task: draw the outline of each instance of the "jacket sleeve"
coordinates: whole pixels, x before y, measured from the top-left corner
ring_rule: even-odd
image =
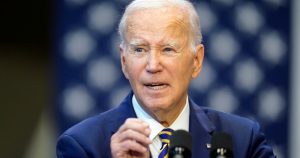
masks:
[[[89,158],[89,157],[83,148],[72,136],[64,134],[58,140],[56,148],[57,158]]]
[[[276,156],[274,155],[272,147],[268,144],[265,136],[261,130],[260,125],[256,122],[252,130],[252,140],[248,154],[250,154],[246,157],[253,158],[276,158]]]

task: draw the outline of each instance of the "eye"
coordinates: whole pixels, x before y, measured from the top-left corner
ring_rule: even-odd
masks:
[[[145,49],[143,48],[138,47],[137,49],[136,47],[134,51],[138,53],[141,53],[145,52]]]
[[[163,52],[168,54],[172,54],[177,52],[176,51],[174,48],[170,47],[165,47],[164,49],[163,47]]]
[[[172,48],[166,47],[165,49],[164,47],[164,52],[169,52],[174,50]]]

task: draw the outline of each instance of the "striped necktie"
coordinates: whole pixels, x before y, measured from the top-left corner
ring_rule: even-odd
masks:
[[[173,130],[169,128],[166,128],[162,130],[159,134],[159,136],[162,142],[162,145],[160,149],[160,153],[158,157],[159,158],[168,158],[168,152],[170,144],[170,137],[172,134]]]

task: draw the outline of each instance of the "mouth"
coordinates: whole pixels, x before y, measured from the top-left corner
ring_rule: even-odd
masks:
[[[147,83],[143,85],[152,90],[160,90],[166,88],[168,85],[164,83]]]

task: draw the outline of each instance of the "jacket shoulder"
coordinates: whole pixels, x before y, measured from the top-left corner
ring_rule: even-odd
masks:
[[[275,157],[271,146],[268,144],[264,134],[258,122],[250,119],[232,114],[222,112],[218,111],[208,108],[202,108],[208,117],[211,122],[215,125],[216,131],[222,131],[227,133],[231,135],[233,140],[234,149],[240,149],[235,151],[237,155],[241,155],[237,157],[268,157],[273,158]]]
[[[238,128],[239,129],[243,130],[243,129],[248,131],[255,127],[258,124],[257,121],[249,119],[250,118],[243,117],[233,114],[223,112],[219,111],[209,108],[205,107],[204,109],[203,107],[204,114],[205,112],[210,121],[212,121],[215,126],[217,130],[230,130]]]
[[[118,106],[107,111],[94,116],[88,118],[76,124],[63,133],[65,134],[72,135],[78,135],[83,133],[85,134],[89,133],[92,137],[95,134],[101,134],[118,129],[118,128],[127,118],[131,117],[135,117],[135,114],[133,109],[131,105],[131,101],[132,93],[130,93]]]
[[[84,153],[81,155],[94,155],[91,157],[110,157],[110,152],[105,152],[110,150],[110,138],[113,133],[113,129],[116,128],[111,116],[118,116],[118,108],[115,108],[108,111],[86,119],[78,123],[71,127],[67,130],[58,138],[57,145],[57,152],[58,156],[65,155],[68,157],[74,153]],[[84,157],[86,156],[81,156]]]
[[[118,116],[119,111],[117,108],[113,108],[115,109],[112,109],[94,116],[87,118],[74,125],[65,131],[63,134],[74,136],[78,135],[83,134],[87,136],[95,136],[96,133],[100,134],[101,133],[105,133],[106,130],[109,130],[112,124],[112,123],[116,121],[116,117],[111,117],[114,116]]]

